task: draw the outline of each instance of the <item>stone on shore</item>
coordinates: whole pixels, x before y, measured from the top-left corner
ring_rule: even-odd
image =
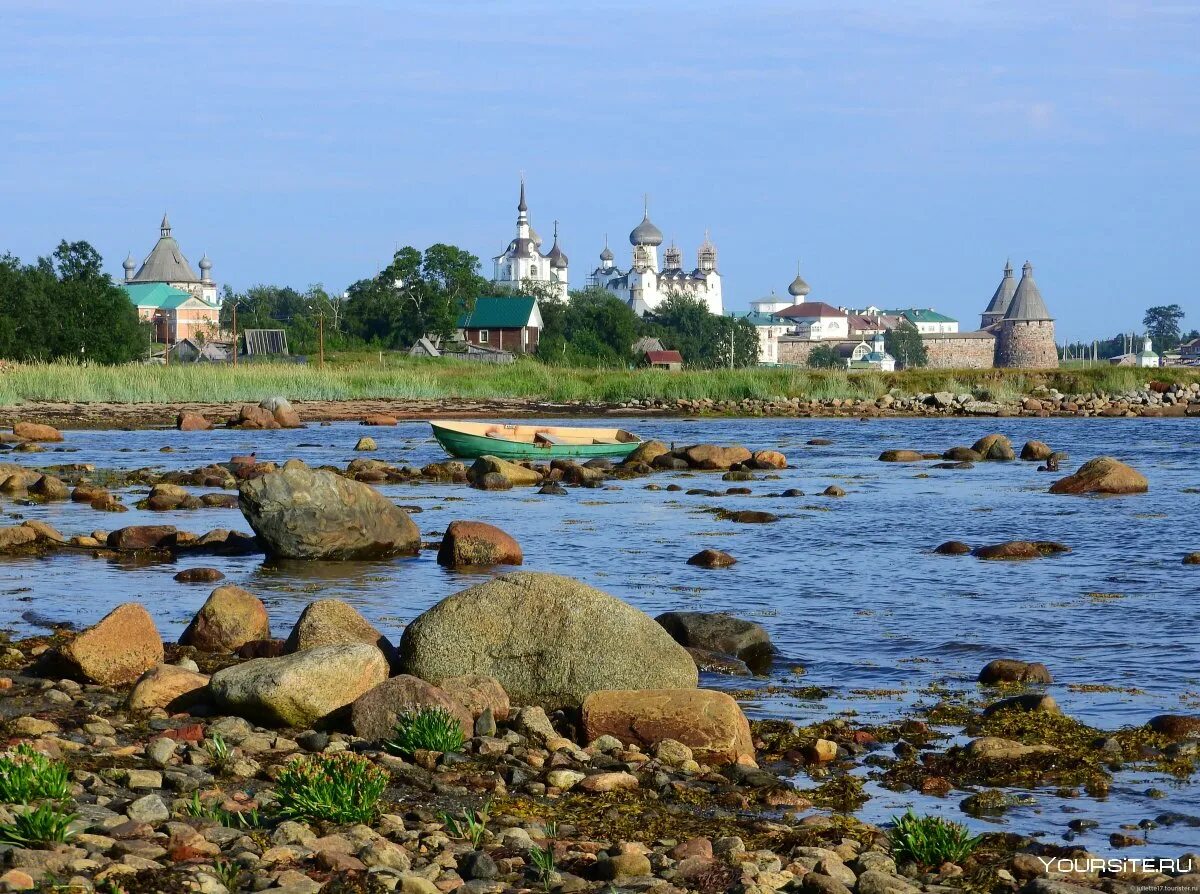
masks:
[[[1085,462],[1075,473],[1053,483],[1050,488],[1050,494],[1085,494],[1089,493],[1116,494],[1142,493],[1148,491],[1148,481],[1146,477],[1131,467],[1111,457],[1103,456]]]
[[[336,599],[322,599],[309,604],[302,612],[285,643],[285,652],[292,653],[320,647],[358,643],[370,644],[378,649],[387,657],[390,664],[394,664],[396,649],[389,639],[361,615],[358,611],[346,602]]]
[[[934,549],[935,553],[941,555],[964,555],[970,553],[973,549],[969,545],[961,541],[951,540],[941,544]]]
[[[1153,731],[1173,740],[1192,739],[1200,739],[1200,715],[1185,715],[1165,714],[1155,716],[1148,721],[1147,726]]]
[[[957,463],[966,462],[973,463],[983,461],[984,457],[973,449],[965,446],[957,446],[949,449],[942,454],[942,459],[953,461]]]
[[[60,431],[53,426],[25,421],[19,421],[13,427],[13,433],[16,437],[29,442],[60,442],[64,440]]]
[[[711,444],[700,444],[686,447],[677,452],[688,464],[691,468],[703,470],[727,470],[734,465],[748,462],[753,458],[753,454],[746,448],[740,445],[726,446]]]
[[[494,678],[477,674],[465,674],[460,676],[444,679],[439,686],[447,695],[470,710],[474,718],[480,717],[486,709],[490,712],[495,721],[503,721],[508,718],[511,708],[510,700],[502,685]]]
[[[186,432],[203,431],[212,430],[214,426],[209,420],[202,415],[198,413],[187,411],[182,411],[177,415],[176,422],[176,426],[177,430]]]
[[[420,532],[407,513],[368,485],[347,479],[328,471],[311,469],[302,463],[293,460],[282,469],[245,482],[241,485],[238,505],[270,555],[283,558],[312,559],[371,559],[418,552],[421,545]]]
[[[252,594],[237,586],[226,585],[214,589],[181,636],[179,642],[206,652],[233,652],[248,642],[270,638],[269,619],[264,603]]]
[[[240,407],[236,418],[229,423],[231,427],[256,430],[274,430],[282,427],[276,419],[271,411],[259,406],[246,404]]]
[[[132,682],[147,670],[162,662],[164,658],[163,644],[152,618],[143,606],[137,603],[126,603],[117,607],[94,625],[63,646],[60,654],[74,674],[93,682],[109,685],[117,685]]]
[[[140,675],[129,695],[127,705],[130,710],[141,711],[164,709],[172,713],[186,710],[204,699],[206,695],[209,676],[172,665],[161,664]]]
[[[174,543],[179,530],[173,525],[138,525],[117,529],[108,534],[106,543],[109,548],[124,551],[141,551],[167,548]]]
[[[1003,683],[1035,683],[1048,684],[1053,682],[1052,676],[1045,664],[1026,662],[1014,659],[996,659],[986,664],[979,674],[978,680],[981,684],[992,685]]]
[[[771,450],[759,450],[754,453],[750,464],[759,469],[775,469],[779,470],[788,468],[787,458],[782,452]]]
[[[40,498],[46,501],[64,501],[70,498],[70,489],[62,479],[49,475],[42,475],[28,487],[29,494]]]
[[[1054,452],[1049,446],[1043,442],[1035,440],[1030,440],[1025,443],[1020,453],[1020,459],[1026,461],[1043,461],[1049,458]]]
[[[23,524],[0,528],[0,553],[25,553],[33,550],[38,540],[37,532]]]
[[[973,444],[971,449],[980,455],[984,460],[997,461],[1005,461],[1014,460],[1016,456],[1009,439],[1001,434],[990,434],[981,438]]]
[[[647,748],[667,739],[675,740],[689,747],[698,761],[708,763],[727,763],[753,761],[754,751],[749,725],[736,701],[726,693],[697,689],[660,689],[656,690],[610,690],[593,692],[582,703],[582,720],[586,739],[590,742],[604,735],[611,735],[627,745],[635,744]]]
[[[490,455],[485,455],[478,458],[468,471],[468,479],[472,486],[483,489],[498,489],[483,487],[488,476],[499,476],[511,486],[533,486],[541,483],[543,479],[541,473],[518,464]]]
[[[220,709],[256,722],[274,726],[310,727],[349,705],[388,678],[388,662],[380,650],[363,642],[318,647],[275,658],[260,658],[222,669],[212,676],[209,687],[215,702]]]
[[[377,445],[375,439],[369,436],[364,436],[359,438],[354,448],[355,451],[363,451],[368,452],[377,450]]]
[[[435,684],[469,672],[495,677],[515,703],[553,708],[578,706],[590,692],[606,689],[695,688],[699,676],[691,656],[659,625],[639,610],[607,594],[568,577],[545,573],[514,572],[449,596],[415,619],[405,630],[400,645],[401,669]]]
[[[918,462],[924,460],[924,454],[916,451],[904,449],[890,449],[882,452],[878,457],[879,461],[888,462]]]
[[[302,428],[303,424],[298,413],[287,399],[280,396],[264,398],[260,403],[259,407],[271,413],[274,420],[280,428]]]
[[[1010,712],[1062,714],[1061,710],[1053,696],[1037,693],[1028,693],[1002,699],[987,706],[982,714],[986,717],[993,716],[998,713]]]
[[[970,741],[966,747],[967,754],[976,758],[988,760],[1006,760],[1019,759],[1038,754],[1050,754],[1057,753],[1059,749],[1050,745],[1026,745],[1016,741],[995,737],[982,737]]]
[[[625,465],[632,465],[640,463],[651,465],[657,457],[669,454],[669,447],[664,442],[657,440],[650,440],[644,442],[634,449],[623,461]]]
[[[449,525],[444,535],[437,557],[438,564],[448,567],[481,567],[501,564],[520,565],[523,561],[523,554],[520,546],[515,539],[499,528],[483,522],[456,520]]]
[[[471,711],[440,688],[414,676],[402,674],[381,682],[357,698],[350,707],[350,726],[355,735],[373,742],[386,741],[393,736],[398,717],[406,711],[429,707],[440,707],[452,715],[459,723],[465,737],[472,736],[474,718]]]
[[[367,426],[394,426],[398,424],[398,420],[396,417],[382,413],[372,413],[364,416],[359,424]]]
[[[665,612],[654,618],[677,643],[685,647],[702,649],[719,652],[737,657],[752,667],[770,661],[774,648],[767,631],[759,624],[722,613],[694,612]]]
[[[705,549],[688,558],[687,564],[705,568],[718,568],[729,567],[736,563],[736,559],[731,555],[723,551],[714,549]]]

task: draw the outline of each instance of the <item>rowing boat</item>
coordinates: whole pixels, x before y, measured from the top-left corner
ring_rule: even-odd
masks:
[[[509,459],[529,459],[571,457],[626,457],[643,442],[635,435],[623,429],[570,427],[448,421],[430,422],[434,436],[446,451],[455,457],[472,458],[488,455]]]

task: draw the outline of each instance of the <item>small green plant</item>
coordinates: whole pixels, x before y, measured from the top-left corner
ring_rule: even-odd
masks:
[[[243,869],[235,863],[217,857],[213,862],[211,873],[226,889],[232,892],[239,890]]]
[[[905,815],[893,818],[894,827],[888,832],[894,859],[898,862],[913,862],[925,867],[935,867],[947,862],[960,863],[971,854],[980,842],[980,836],[971,836],[966,826],[935,816],[919,816],[910,809]]]
[[[548,839],[544,848],[535,845],[530,851],[530,860],[539,877],[546,891],[550,890],[552,876],[556,867],[554,852],[554,841]]]
[[[368,823],[377,815],[377,805],[389,780],[389,774],[365,758],[346,752],[333,755],[316,755],[296,760],[285,767],[278,777],[276,794],[280,813],[289,818],[338,823]]]
[[[67,767],[63,764],[52,760],[24,742],[13,751],[0,756],[0,802],[10,804],[28,804],[45,799],[59,801],[69,798],[71,789]]]
[[[460,820],[443,812],[442,818],[447,830],[452,837],[470,841],[474,849],[479,849],[486,833],[490,810],[491,801],[490,797],[479,811],[463,809]]]
[[[408,710],[399,715],[392,740],[386,744],[388,749],[403,756],[410,757],[418,750],[427,750],[445,753],[456,752],[462,749],[465,740],[462,728],[458,720],[446,709],[435,706]]]
[[[261,828],[263,824],[262,819],[257,809],[243,810],[228,810],[217,805],[207,805],[201,799],[198,792],[193,792],[191,799],[183,803],[181,813],[186,816],[210,820],[222,826],[235,829],[248,829]]]
[[[75,834],[68,826],[77,818],[77,814],[68,811],[59,803],[48,801],[37,806],[15,813],[11,823],[0,824],[0,843],[9,844],[17,847],[28,848],[48,844],[66,842]]]
[[[233,747],[218,734],[212,734],[205,745],[205,750],[215,770],[219,773],[225,773],[232,765],[235,758]]]

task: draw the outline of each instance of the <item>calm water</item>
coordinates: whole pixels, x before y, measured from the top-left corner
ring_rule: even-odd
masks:
[[[803,723],[850,711],[865,721],[893,719],[935,682],[967,689],[984,663],[999,656],[1045,661],[1057,678],[1050,690],[1067,713],[1104,728],[1141,724],[1156,712],[1195,712],[1200,704],[1200,640],[1196,625],[1200,569],[1180,565],[1182,554],[1200,548],[1200,468],[1192,420],[686,420],[628,418],[613,423],[676,444],[708,441],[782,450],[794,468],[748,484],[754,495],[714,498],[643,489],[648,482],[725,490],[719,474],[663,475],[550,497],[523,490],[484,494],[459,485],[419,484],[381,488],[391,499],[424,510],[414,518],[428,539],[456,518],[497,523],[521,542],[529,569],[568,573],[655,614],[668,609],[727,610],[766,625],[781,653],[773,679],[751,683],[714,678],[704,684],[739,688],[799,682],[832,690],[832,697],[810,702],[779,692],[743,702],[751,716],[781,716]],[[0,625],[30,633],[24,612],[89,624],[122,600],[138,599],[153,613],[165,637],[177,636],[210,589],[171,580],[183,566],[211,565],[264,599],[281,636],[308,601],[319,596],[344,598],[397,641],[402,626],[427,606],[483,577],[444,571],[429,552],[416,559],[377,563],[289,563],[269,567],[258,557],[212,558],[138,567],[82,556],[0,562]],[[100,468],[191,468],[255,449],[262,459],[342,464],[358,456],[418,465],[444,456],[424,423],[366,430],[380,446],[372,455],[351,450],[364,429],[348,424],[275,432],[70,432],[66,452],[2,456],[29,465],[87,461]],[[1072,455],[1065,469],[1102,453],[1128,460],[1151,479],[1150,494],[1115,499],[1049,496],[1050,477],[1030,463],[987,463],[965,472],[875,461],[888,446],[940,451],[993,431],[1005,432],[1017,446],[1034,437]],[[1200,788],[1143,772],[1119,776],[1107,801],[1067,800],[1036,791],[1037,806],[1011,810],[1004,821],[1012,829],[1057,839],[1074,816],[1100,819],[1102,828],[1077,840],[1104,854],[1116,828],[1171,809],[1200,815]],[[172,523],[197,533],[220,526],[249,530],[236,509],[106,515],[72,503],[27,507],[4,502],[5,516],[46,519],[68,535],[137,523]],[[930,548],[950,538],[976,545],[1012,539],[1058,539],[1073,548],[1070,554],[1030,562],[994,563],[933,555]],[[863,816],[881,820],[911,804],[964,819],[957,807],[961,792],[945,800],[874,790]],[[1122,852],[1167,855],[1200,843],[1200,829],[1178,826],[1151,831],[1147,848]],[[747,525],[718,520],[706,508],[764,509],[782,517],[775,525]],[[685,565],[686,558],[704,547],[724,548],[740,560],[730,569],[707,571]],[[1080,693],[1070,684],[1106,684],[1129,692]],[[842,500],[815,496],[832,482],[848,491]],[[767,496],[794,486],[812,495],[803,499]],[[813,436],[833,439],[832,446],[804,446]],[[1169,797],[1153,801],[1143,793],[1155,786]],[[808,670],[801,679],[787,674],[797,664]]]

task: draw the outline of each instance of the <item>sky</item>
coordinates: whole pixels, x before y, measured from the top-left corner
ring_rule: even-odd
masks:
[[[0,0],[0,249],[32,261],[65,238],[90,240],[116,277],[127,251],[140,261],[153,247],[164,210],[192,266],[207,251],[216,281],[241,289],[260,283],[340,289],[379,270],[399,245],[459,244],[490,264],[514,233],[518,180],[525,173],[532,222],[548,242],[557,218],[574,288],[583,287],[607,236],[621,266],[630,264],[629,232],[640,220],[646,193],[652,219],[692,263],[706,227],[718,249],[727,310],[787,287],[799,265],[815,299],[842,306],[931,306],[975,327],[1007,260],[1031,262],[1062,342],[1140,329],[1145,307],[1174,302],[1184,307],[1186,328],[1200,327],[1200,305],[1193,287],[1200,198],[1200,0],[910,0],[570,2],[384,2],[380,0],[110,0]]]

